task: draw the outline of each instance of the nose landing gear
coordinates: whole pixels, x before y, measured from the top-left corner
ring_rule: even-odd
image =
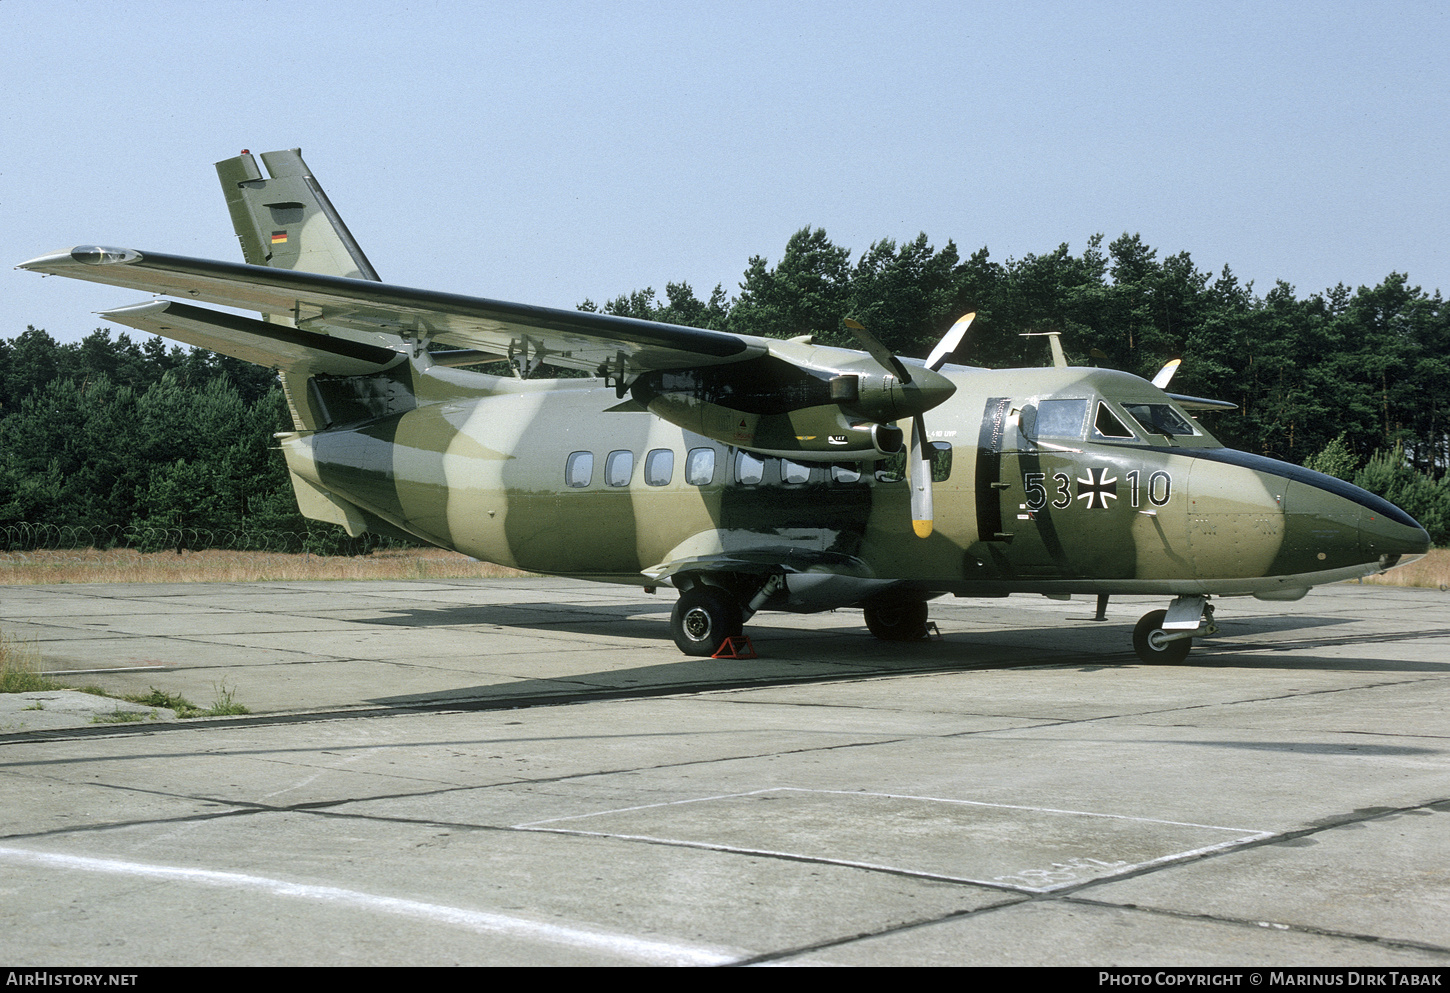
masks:
[[[1193,637],[1213,635],[1219,631],[1213,617],[1214,609],[1205,596],[1183,596],[1176,598],[1167,610],[1155,610],[1144,615],[1135,626],[1133,637],[1134,649],[1140,660],[1148,664],[1180,664],[1188,657]]]

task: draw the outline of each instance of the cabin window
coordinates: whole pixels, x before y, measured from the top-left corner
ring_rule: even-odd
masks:
[[[1094,422],[1094,436],[1116,439],[1136,439],[1133,431],[1124,424],[1104,401],[1099,401]]]
[[[1169,404],[1159,403],[1123,403],[1124,408],[1147,432],[1171,437],[1179,435],[1191,436],[1198,433],[1192,423]]]
[[[736,461],[736,481],[742,484],[749,485],[759,484],[763,480],[765,463],[763,459],[757,457],[747,452],[742,451],[738,453]]]
[[[789,460],[782,460],[781,465],[782,481],[787,484],[802,484],[809,481],[811,471],[809,467]]]
[[[1031,438],[1081,439],[1084,435],[1084,430],[1088,404],[1087,398],[1075,399],[1050,399],[1039,401],[1036,410],[1035,426],[1030,433]]]
[[[710,485],[714,479],[716,459],[716,451],[711,448],[695,448],[688,452],[685,471],[687,484],[694,486],[703,486]]]
[[[888,458],[875,462],[875,477],[878,482],[887,483],[898,482],[908,478],[908,467],[909,449],[904,448]],[[948,441],[929,442],[927,457],[930,468],[932,480],[936,482],[946,481],[950,476],[952,465],[952,446]]]
[[[934,482],[942,482],[949,479],[952,467],[952,447],[949,442],[941,441],[935,441],[930,443],[929,459],[931,467],[931,477]]]
[[[860,462],[854,463],[835,464],[831,465],[831,477],[834,482],[843,483],[855,483],[861,480]]]
[[[647,485],[652,486],[665,486],[669,484],[672,478],[675,452],[669,449],[657,449],[649,452],[646,457],[644,468],[644,478]]]
[[[568,456],[566,464],[566,486],[573,488],[584,488],[589,486],[592,480],[593,462],[594,458],[592,452],[574,452]]]
[[[907,454],[904,448],[886,459],[876,460],[874,473],[877,481],[884,483],[892,483],[902,481],[905,475]]]
[[[608,487],[625,487],[629,485],[633,467],[633,455],[631,451],[624,450],[612,451],[607,457],[605,468],[605,482]]]

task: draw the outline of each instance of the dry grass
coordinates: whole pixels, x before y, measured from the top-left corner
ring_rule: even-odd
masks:
[[[80,549],[0,554],[0,585],[45,585],[71,583],[147,582],[152,583],[356,580],[420,580],[517,577],[531,574],[500,566],[478,562],[460,554],[439,549],[381,550],[365,556],[338,556],[211,550],[201,551],[142,553],[129,549]]]
[[[1450,549],[1436,548],[1420,559],[1402,567],[1392,569],[1384,574],[1366,578],[1364,582],[1384,585],[1424,587],[1438,588],[1443,590],[1450,586]]]
[[[39,673],[39,656],[32,644],[26,644],[7,634],[0,632],[0,693],[12,693],[60,689],[62,685]]]

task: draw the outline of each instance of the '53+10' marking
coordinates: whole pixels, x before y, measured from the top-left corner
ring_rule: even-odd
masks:
[[[1111,467],[1093,467],[1086,469],[1086,478],[1078,478],[1076,500],[1083,501],[1086,509],[1105,509],[1118,499],[1118,477],[1108,475]],[[1170,473],[1161,470],[1155,471],[1149,476],[1146,488],[1141,486],[1141,470],[1135,469],[1125,474],[1131,508],[1139,508],[1142,495],[1155,507],[1165,506],[1171,498],[1172,482]],[[1023,475],[1027,498],[1026,509],[1038,512],[1048,505],[1050,495],[1045,485],[1047,473],[1030,472]],[[1067,473],[1058,472],[1051,476],[1056,488],[1050,502],[1053,508],[1063,510],[1072,504],[1071,478]]]

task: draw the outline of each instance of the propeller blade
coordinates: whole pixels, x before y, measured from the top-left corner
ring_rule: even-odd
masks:
[[[898,380],[904,384],[910,384],[912,380],[907,368],[876,338],[860,323],[850,318],[845,318],[844,322],[865,350],[882,366],[897,376]]]
[[[939,371],[946,359],[960,348],[971,324],[975,317],[975,311],[963,316],[956,321],[933,349],[926,361],[926,366],[933,371]]]
[[[1152,385],[1160,389],[1165,389],[1173,377],[1182,361],[1181,358],[1171,358],[1155,376],[1152,381]]]
[[[920,411],[943,401],[955,391],[955,386],[937,371],[945,357],[960,341],[975,315],[969,313],[957,322],[938,346],[938,350],[946,346],[940,357],[935,349],[932,356],[938,359],[937,365],[921,374],[922,383],[910,392],[922,395],[931,402],[916,408],[918,412],[913,416],[906,468],[910,496],[913,530],[918,537],[925,538],[931,535],[933,528],[932,475],[925,424]],[[912,383],[911,377],[903,363],[857,321],[847,318],[843,321],[867,352],[884,368],[894,372],[903,385]]]
[[[932,472],[925,426],[922,415],[913,418],[910,444],[907,461],[907,474],[911,497],[911,508],[913,531],[920,538],[930,537],[933,528]]]

